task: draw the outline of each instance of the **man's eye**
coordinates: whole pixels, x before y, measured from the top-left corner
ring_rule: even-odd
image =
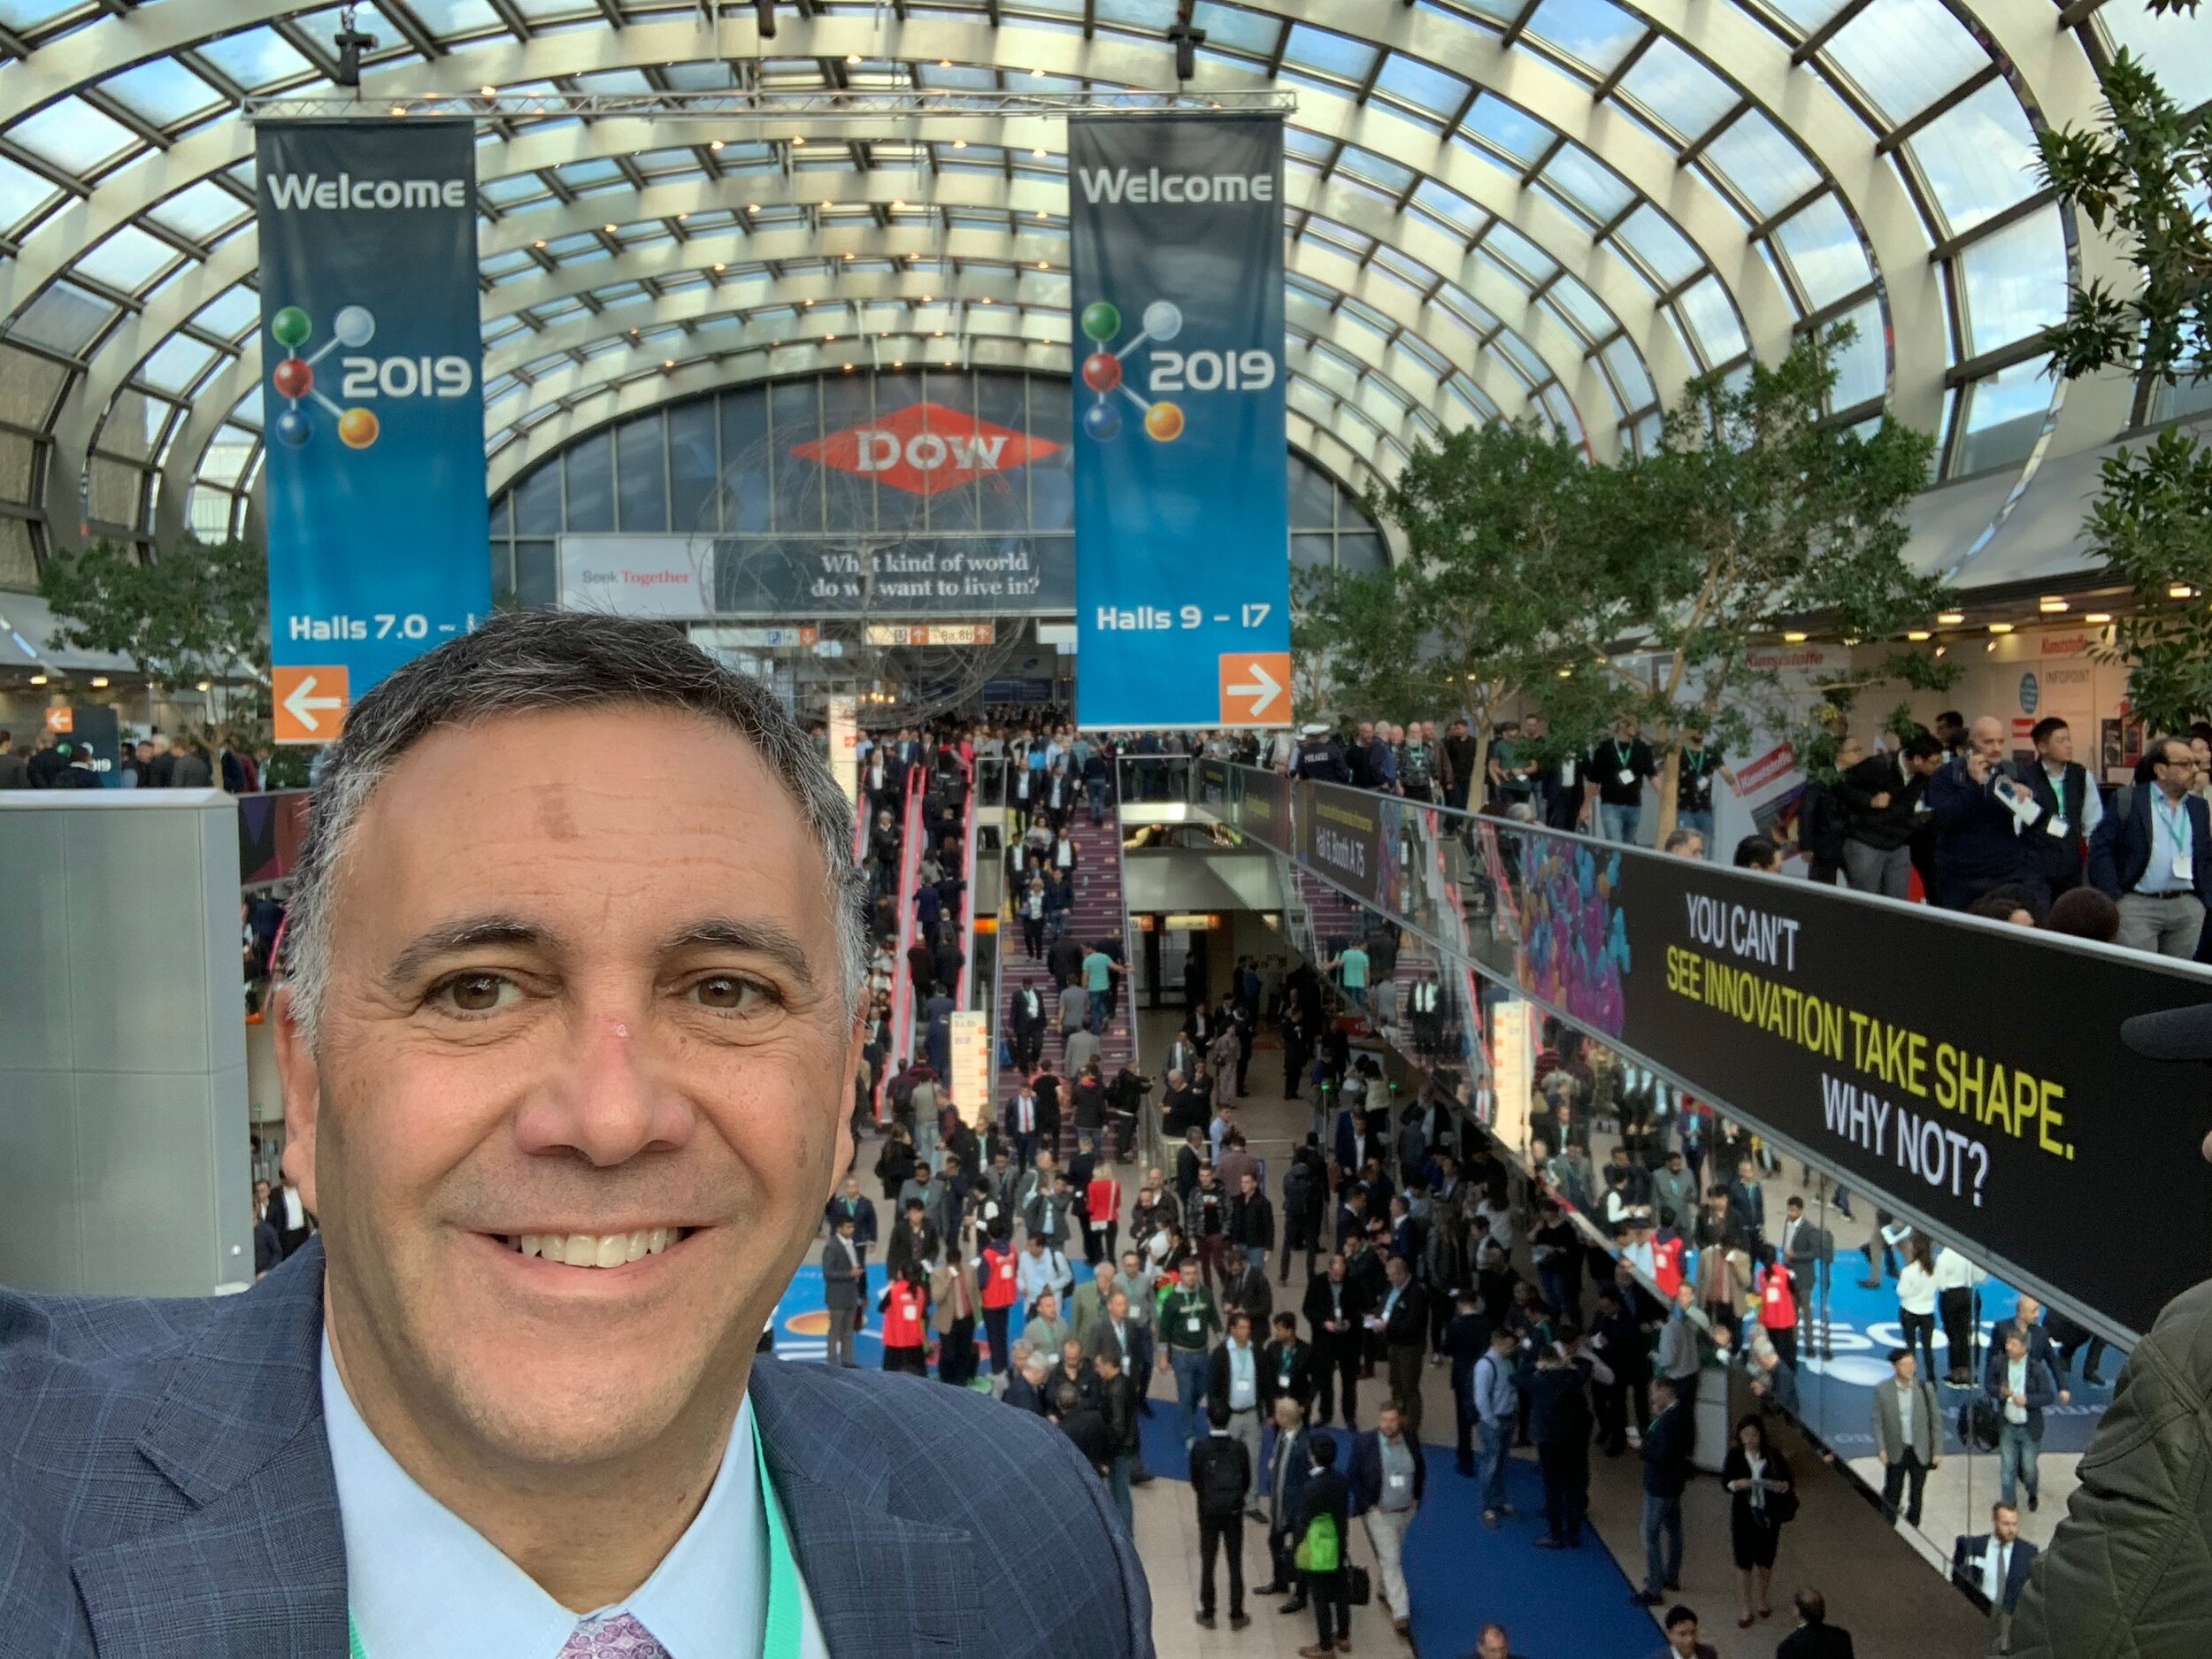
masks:
[[[503,975],[488,972],[472,972],[449,979],[433,991],[432,1000],[448,1010],[463,1014],[486,1014],[511,1005],[519,997],[518,987]]]
[[[694,983],[690,994],[700,1005],[717,1011],[748,1013],[758,1011],[767,1004],[766,990],[757,982],[735,974],[710,975]]]

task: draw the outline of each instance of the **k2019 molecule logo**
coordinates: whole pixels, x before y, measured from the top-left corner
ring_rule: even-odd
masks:
[[[1180,335],[1185,319],[1178,305],[1164,299],[1151,302],[1141,314],[1141,332],[1116,350],[1107,349],[1124,326],[1120,310],[1110,302],[1094,302],[1082,309],[1079,324],[1094,348],[1079,364],[1079,376],[1096,399],[1081,418],[1085,432],[1096,442],[1110,442],[1120,434],[1123,416],[1114,396],[1118,392],[1143,411],[1144,430],[1156,442],[1171,443],[1184,433],[1187,419],[1181,405],[1164,397],[1143,397],[1125,380],[1125,361],[1141,346],[1155,345],[1146,355],[1145,387],[1149,393],[1256,392],[1273,386],[1279,375],[1276,357],[1265,349],[1182,350],[1158,349]]]
[[[374,357],[357,354],[375,337],[376,319],[365,306],[345,305],[332,319],[330,338],[304,357],[300,354],[314,333],[312,320],[301,306],[284,306],[270,320],[270,334],[286,353],[272,370],[271,384],[288,404],[273,423],[273,435],[281,444],[296,449],[308,444],[313,429],[305,403],[318,404],[335,418],[337,436],[347,448],[365,450],[377,442],[382,428],[378,414],[360,400],[465,396],[474,388],[475,370],[469,359],[457,355]],[[339,359],[341,403],[316,387],[316,365],[338,347],[349,352]]]

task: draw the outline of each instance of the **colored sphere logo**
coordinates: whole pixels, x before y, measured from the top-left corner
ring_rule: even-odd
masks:
[[[1179,404],[1164,400],[1148,400],[1125,381],[1124,362],[1130,353],[1148,342],[1167,342],[1179,334],[1184,319],[1179,306],[1164,299],[1148,303],[1141,314],[1141,331],[1118,349],[1107,349],[1123,327],[1120,308],[1105,301],[1094,302],[1082,309],[1078,324],[1094,349],[1079,361],[1079,373],[1083,385],[1096,399],[1083,413],[1081,423],[1086,434],[1099,442],[1111,442],[1120,434],[1124,419],[1114,394],[1125,397],[1141,411],[1144,432],[1157,443],[1171,443],[1185,431],[1185,418]]]
[[[318,404],[335,418],[338,440],[349,449],[365,449],[376,442],[381,428],[374,411],[361,406],[344,408],[316,388],[315,365],[335,348],[358,349],[373,339],[376,325],[373,315],[365,306],[342,306],[332,319],[331,338],[308,356],[299,355],[314,334],[312,319],[300,306],[282,306],[269,320],[270,335],[287,353],[271,370],[271,387],[288,405],[277,417],[271,430],[279,443],[296,449],[308,444],[314,428],[303,403]]]

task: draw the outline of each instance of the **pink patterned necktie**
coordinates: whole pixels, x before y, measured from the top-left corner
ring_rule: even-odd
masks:
[[[633,1616],[626,1612],[601,1619],[589,1619],[580,1622],[562,1649],[557,1659],[672,1659],[666,1648]]]

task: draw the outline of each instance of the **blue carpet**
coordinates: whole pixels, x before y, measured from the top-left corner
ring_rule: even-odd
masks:
[[[1660,1643],[1650,1615],[1628,1601],[1633,1586],[1602,1541],[1588,1528],[1582,1550],[1548,1552],[1533,1547],[1543,1532],[1541,1480],[1533,1461],[1509,1459],[1508,1502],[1520,1512],[1493,1532],[1482,1524],[1477,1482],[1456,1475],[1453,1448],[1425,1444],[1428,1472],[1425,1503],[1407,1538],[1405,1565],[1414,1607],[1413,1635],[1424,1659],[1453,1659],[1473,1651],[1481,1625],[1494,1620],[1508,1628],[1515,1654],[1529,1659],[1645,1659]],[[1188,1479],[1179,1410],[1171,1401],[1153,1400],[1154,1415],[1141,1425],[1146,1465],[1156,1476]],[[1248,1570],[1261,1571],[1265,1562],[1263,1541],[1248,1537]],[[1340,1446],[1340,1467],[1348,1467],[1349,1448],[1342,1430],[1325,1430]],[[1160,1607],[1155,1616],[1174,1617],[1180,1609]]]

